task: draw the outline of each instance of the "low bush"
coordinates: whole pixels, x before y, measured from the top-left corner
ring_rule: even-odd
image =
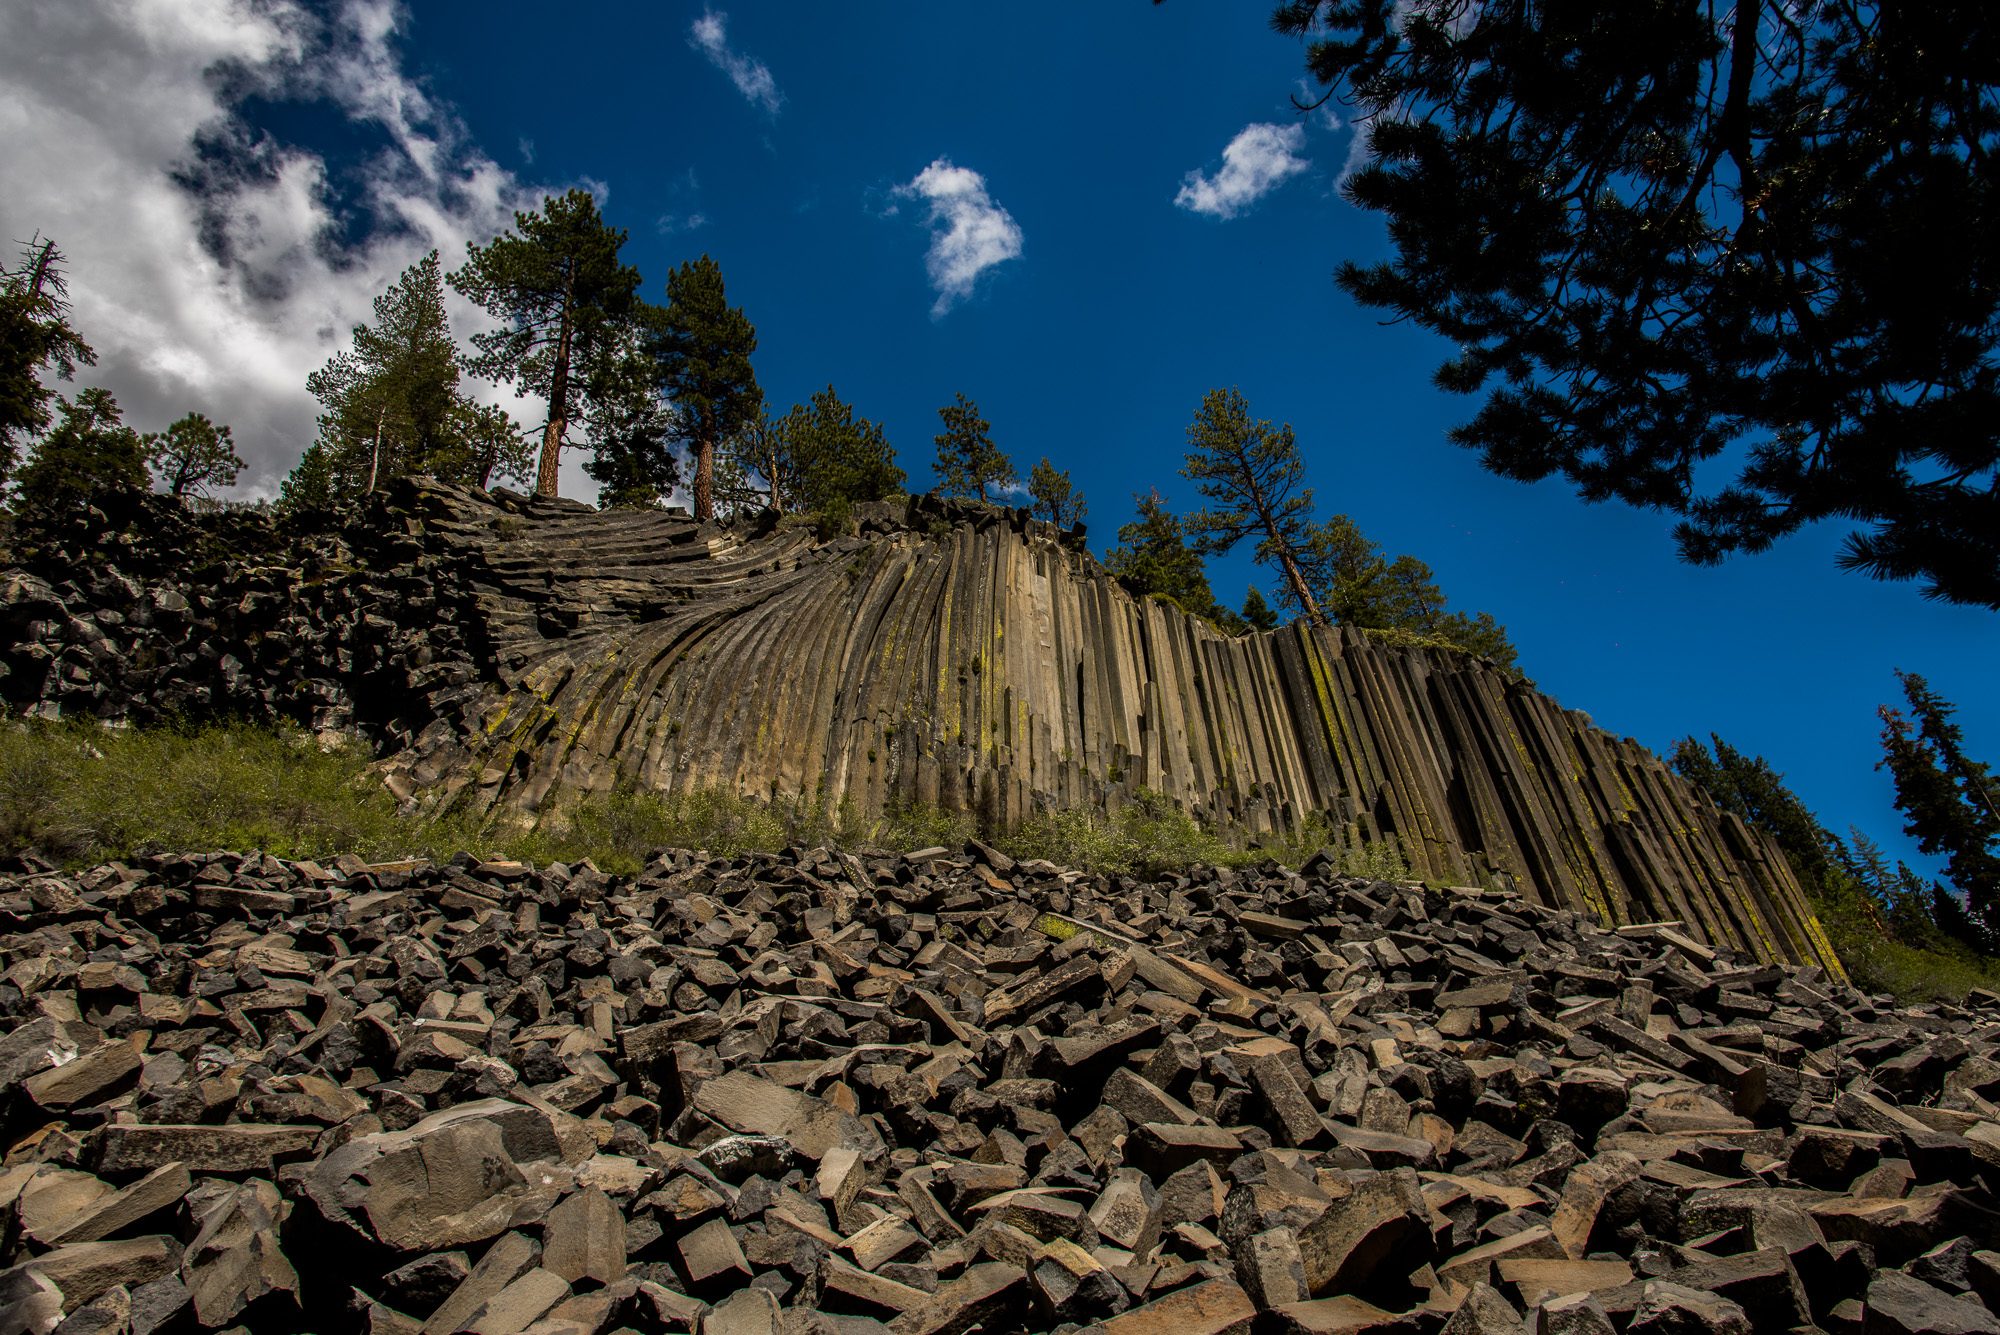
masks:
[[[2000,961],[1981,956],[1956,943],[1940,943],[1938,948],[1924,948],[1897,941],[1883,934],[1867,916],[1844,904],[1821,902],[1814,907],[1852,983],[1866,993],[1891,995],[1902,1005],[1931,1001],[1962,1002],[1970,989],[1978,987],[2000,992]]]

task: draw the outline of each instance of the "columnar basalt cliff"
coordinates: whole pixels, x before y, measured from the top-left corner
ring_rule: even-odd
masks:
[[[991,829],[1013,828],[1041,807],[1114,809],[1149,789],[1200,817],[1263,832],[1321,812],[1351,840],[1395,839],[1419,876],[1455,882],[1505,881],[1545,905],[1587,911],[1609,925],[1679,919],[1696,938],[1770,960],[1838,965],[1778,848],[1672,774],[1658,758],[1486,665],[1454,654],[1377,645],[1351,630],[1305,626],[1229,639],[1171,605],[1130,595],[1068,534],[1016,511],[930,502],[860,507],[860,534],[825,541],[770,514],[731,525],[699,524],[670,513],[613,512],[408,479],[343,527],[293,533],[241,517],[195,522],[162,501],[23,546],[0,591],[13,641],[1,687],[21,712],[145,719],[162,708],[230,710],[364,732],[378,748],[389,788],[421,809],[462,807],[529,820],[611,787],[704,788],[847,805],[864,818],[915,803],[973,812]]]

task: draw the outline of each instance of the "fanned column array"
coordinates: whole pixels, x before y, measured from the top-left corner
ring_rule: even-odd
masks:
[[[1511,885],[1543,905],[1587,911],[1610,925],[1677,920],[1696,938],[1771,960],[1839,967],[1781,853],[1642,749],[1483,664],[1458,655],[1377,645],[1354,630],[1305,625],[1230,639],[1166,602],[1130,596],[1067,534],[1015,512],[935,503],[863,507],[863,535],[818,542],[806,527],[700,525],[666,514],[603,513],[424,484],[409,500],[413,531],[468,585],[478,624],[464,629],[485,682],[390,764],[392,780],[423,801],[543,814],[580,795],[628,783],[663,789],[711,787],[846,806],[864,818],[920,803],[976,813],[993,828],[1014,828],[1040,807],[1114,809],[1150,790],[1197,816],[1265,832],[1322,812],[1352,841],[1394,840],[1424,878]]]

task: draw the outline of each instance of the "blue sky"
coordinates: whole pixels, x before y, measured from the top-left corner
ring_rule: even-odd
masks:
[[[1354,146],[1352,129],[1292,111],[1303,63],[1298,45],[1268,32],[1259,5],[806,6],[601,5],[574,16],[527,5],[433,0],[405,11],[379,0],[258,10],[239,0],[185,0],[171,50],[125,6],[90,0],[93,23],[46,20],[0,75],[35,94],[23,116],[77,128],[67,154],[122,163],[87,216],[78,186],[0,203],[11,236],[55,230],[77,265],[80,322],[116,329],[102,371],[137,415],[200,398],[255,442],[251,489],[268,492],[312,434],[302,382],[396,269],[431,243],[460,254],[520,200],[581,183],[599,190],[655,300],[670,266],[708,252],[760,332],[759,379],[779,409],[830,383],[862,414],[883,421],[916,488],[928,486],[937,408],[962,391],[976,400],[1023,472],[1046,455],[1089,497],[1092,546],[1101,552],[1147,487],[1193,507],[1178,469],[1186,425],[1207,389],[1237,385],[1258,414],[1295,426],[1322,515],[1345,511],[1387,548],[1429,561],[1456,607],[1489,611],[1507,625],[1529,674],[1564,703],[1660,751],[1679,735],[1712,731],[1773,761],[1834,830],[1852,822],[1914,861],[1878,772],[1875,707],[1894,698],[1893,668],[1920,671],[1955,701],[1975,752],[2000,759],[2000,618],[1835,571],[1831,527],[1711,571],[1677,563],[1662,515],[1578,503],[1559,482],[1528,486],[1492,478],[1443,434],[1477,405],[1430,387],[1443,344],[1355,306],[1330,281],[1336,263],[1386,254],[1382,225],[1333,190]],[[192,153],[178,127],[202,129],[216,169],[198,204],[235,246],[212,274],[182,275],[176,252],[134,238],[175,233],[190,196],[153,178],[187,173]],[[61,104],[64,53],[113,41],[138,44],[134,67],[187,84],[177,99],[106,84],[88,111]],[[962,218],[987,230],[952,269],[926,263],[941,230],[920,184],[956,186]],[[1217,595],[1239,603],[1249,582],[1273,586],[1244,556],[1212,563]],[[8,179],[32,179],[38,166],[9,148]]]

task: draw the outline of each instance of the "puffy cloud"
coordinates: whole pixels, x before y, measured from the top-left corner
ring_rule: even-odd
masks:
[[[1245,127],[1224,149],[1222,167],[1211,177],[1198,170],[1189,172],[1173,201],[1181,208],[1227,220],[1236,217],[1288,179],[1310,167],[1309,161],[1297,154],[1304,144],[1305,130],[1302,125],[1283,126],[1267,123],[1254,123]]]
[[[728,76],[740,94],[773,118],[777,115],[785,99],[770,70],[761,61],[733,50],[727,40],[727,13],[706,10],[690,27],[688,44],[705,55],[714,66]]]
[[[393,41],[405,14],[396,0],[343,0],[319,14],[298,0],[70,0],[16,8],[0,56],[0,219],[6,237],[53,236],[69,256],[75,324],[100,356],[77,380],[111,388],[134,426],[152,430],[193,409],[230,424],[247,462],[244,492],[268,497],[314,435],[316,408],[304,381],[370,314],[370,302],[406,267],[435,246],[448,266],[511,222],[511,210],[534,202],[401,67]],[[249,94],[329,102],[378,145],[359,162],[331,166],[316,153],[263,136],[234,112]],[[484,315],[452,297],[452,314],[460,335],[485,326]]]
[[[970,297],[981,274],[1022,254],[1024,237],[1018,222],[990,196],[984,179],[978,172],[954,165],[948,158],[940,157],[907,183],[894,189],[897,197],[926,200],[933,235],[926,259],[931,284],[938,294],[931,316],[939,319],[958,302]],[[881,216],[893,216],[896,211],[892,205]]]

